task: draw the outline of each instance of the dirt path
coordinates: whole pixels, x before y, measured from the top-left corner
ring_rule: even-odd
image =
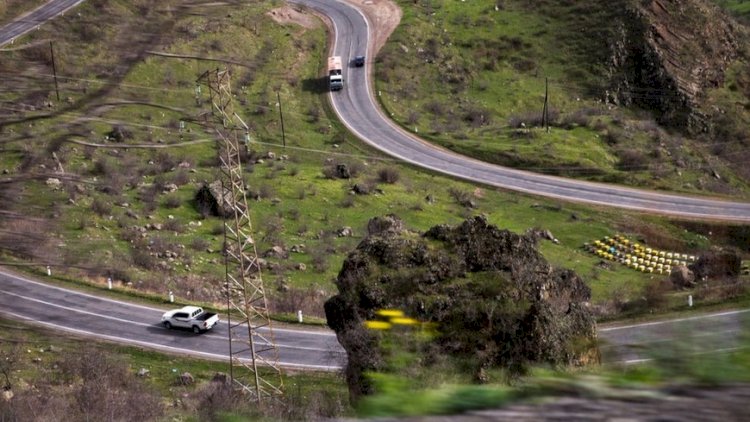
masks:
[[[399,24],[402,16],[402,12],[395,2],[388,0],[345,0],[349,3],[359,8],[366,16],[371,26],[371,39],[372,57],[376,56],[379,51],[384,45],[388,38]]]
[[[387,0],[345,0],[349,3],[359,8],[366,16],[371,26],[371,56],[376,56],[378,51],[382,48],[388,38],[400,22],[402,15],[402,11],[393,1]],[[294,23],[306,28],[313,28],[316,24],[311,15],[301,11],[292,6],[288,5],[269,11],[269,16],[277,22],[282,24],[289,23]]]

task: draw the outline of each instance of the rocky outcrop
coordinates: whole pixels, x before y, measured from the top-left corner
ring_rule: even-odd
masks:
[[[658,120],[664,124],[702,131],[703,120],[696,110],[706,89],[722,85],[728,64],[739,56],[744,30],[709,0],[657,0],[633,1],[627,0],[617,2],[624,9],[620,19],[615,22],[614,38],[610,42],[611,54],[609,68],[610,90],[607,95],[609,101],[625,105],[635,104],[656,112]]]
[[[470,363],[477,379],[481,379],[487,368],[507,368],[510,373],[521,374],[529,363],[545,363],[555,365],[584,364],[598,358],[592,346],[596,336],[594,319],[587,307],[591,291],[573,271],[553,268],[536,249],[535,237],[518,235],[491,225],[482,217],[472,218],[457,226],[437,225],[421,235],[407,230],[396,216],[389,216],[372,220],[368,226],[368,235],[346,259],[336,281],[339,293],[325,304],[326,317],[348,355],[346,375],[352,398],[372,392],[372,387],[364,375],[366,371],[382,369],[385,364],[378,336],[364,328],[364,321],[374,319],[378,309],[394,308],[422,321],[435,323],[439,332],[430,342],[423,362],[435,361],[449,355]]]

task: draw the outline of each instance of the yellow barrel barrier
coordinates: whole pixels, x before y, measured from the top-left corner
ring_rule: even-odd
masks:
[[[642,272],[664,274],[669,274],[673,266],[684,266],[697,261],[697,256],[656,249],[634,242],[622,235],[616,234],[612,236],[605,236],[601,239],[597,239],[589,243],[584,243],[583,249],[588,252],[607,260],[616,261],[625,266]]]

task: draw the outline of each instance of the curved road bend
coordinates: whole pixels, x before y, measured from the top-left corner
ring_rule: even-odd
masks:
[[[38,8],[28,13],[1,27],[0,28],[0,47],[10,42],[16,38],[32,30],[40,25],[74,7],[83,2],[85,0],[51,0]]]
[[[750,213],[746,204],[683,197],[537,175],[482,163],[428,145],[398,128],[382,116],[372,99],[370,84],[363,69],[346,68],[347,89],[331,94],[333,106],[351,130],[367,142],[384,151],[414,164],[479,182],[558,198],[693,217],[748,221]],[[228,350],[225,324],[221,324],[211,332],[197,337],[188,332],[166,331],[158,323],[163,310],[107,299],[48,285],[0,271],[0,311],[10,317],[29,321],[51,328],[166,351],[219,359],[225,358]],[[620,327],[603,327],[598,331],[605,342],[603,353],[606,362],[636,362],[649,357],[643,353],[644,347],[691,336],[714,350],[724,350],[736,347],[736,340],[742,328],[740,317],[750,310],[746,310]],[[288,367],[335,369],[343,365],[346,358],[332,333],[276,329],[276,340],[279,346],[281,363]],[[352,7],[342,3],[316,0],[292,0],[297,3],[314,8],[331,17],[335,27],[335,53],[347,59],[367,50],[368,27],[365,18]],[[83,0],[53,0],[18,21],[0,28],[0,45],[74,6]]]
[[[0,270],[0,313],[14,320],[24,320],[53,329],[90,337],[174,353],[191,355],[196,357],[225,360],[229,351],[226,320],[219,324],[207,333],[196,335],[189,331],[165,329],[160,323],[161,314],[167,310],[105,298],[50,285]],[[345,355],[332,331],[324,330],[296,330],[275,328],[273,332],[279,351],[280,366],[291,369],[339,370],[345,362]],[[238,339],[237,349],[246,347],[247,335]],[[221,315],[222,320],[226,319],[226,315]]]
[[[168,330],[160,325],[160,316],[166,310],[96,296],[43,283],[0,270],[0,313],[11,319],[27,321],[50,329],[68,332],[78,335],[163,351],[168,353],[191,355],[196,357],[223,360],[228,356],[227,326],[224,321],[209,332],[197,336],[188,331]],[[606,326],[598,328],[604,363],[637,363],[654,357],[651,346],[663,351],[676,350],[685,353],[730,350],[738,346],[740,335],[745,327],[743,320],[750,316],[750,309],[623,326]],[[314,331],[274,328],[275,339],[279,349],[281,366],[291,369],[338,370],[344,366],[346,357],[333,332],[326,330]]]
[[[610,206],[690,218],[750,222],[750,203],[743,203],[661,193],[543,175],[501,167],[465,157],[427,143],[400,128],[382,114],[373,97],[371,81],[368,76],[369,60],[365,68],[344,67],[345,86],[343,90],[330,93],[332,104],[343,123],[362,140],[388,154],[417,166],[463,179],[507,189],[559,199],[598,205]],[[334,28],[333,54],[341,56],[345,64],[356,55],[367,53],[368,60],[372,57],[368,41],[369,24],[363,14],[353,6],[339,0],[289,0],[293,3],[308,7],[330,17]]]
[[[750,222],[750,203],[744,203],[662,193],[536,174],[490,164],[462,156],[427,143],[400,128],[382,114],[373,97],[371,81],[368,77],[369,63],[363,68],[352,68],[348,61],[356,55],[364,53],[370,58],[369,25],[363,14],[353,6],[337,0],[289,0],[293,3],[314,9],[330,17],[334,30],[334,54],[342,57],[347,65],[344,69],[345,87],[342,91],[330,93],[332,104],[343,123],[362,140],[388,154],[417,166],[456,177],[501,188],[559,199],[697,219],[710,219],[743,222]],[[0,28],[0,46],[83,1],[79,0],[51,0],[50,2],[12,23]]]

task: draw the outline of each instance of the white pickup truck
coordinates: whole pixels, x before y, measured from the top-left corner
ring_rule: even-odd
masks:
[[[162,319],[162,323],[166,329],[170,329],[173,327],[190,329],[197,334],[210,329],[219,322],[219,316],[215,313],[205,312],[202,307],[190,306],[186,306],[176,310],[169,311],[163,314]]]

